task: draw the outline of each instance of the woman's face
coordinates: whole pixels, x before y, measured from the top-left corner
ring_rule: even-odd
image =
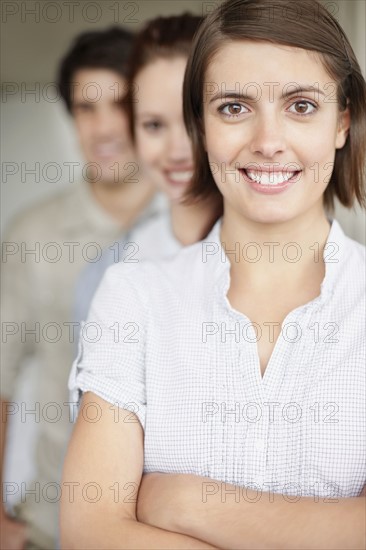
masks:
[[[170,200],[177,201],[181,199],[190,183],[193,173],[193,161],[191,144],[185,129],[183,118],[183,107],[182,98],[183,82],[187,59],[183,57],[168,59],[158,59],[149,64],[139,72],[136,78],[137,101],[135,107],[135,130],[137,151],[144,169],[146,173],[160,190],[166,193]]]
[[[225,212],[232,210],[255,222],[266,223],[277,223],[296,218],[309,211],[322,210],[322,196],[331,176],[336,149],[344,147],[349,127],[349,113],[340,114],[337,102],[337,84],[327,73],[317,55],[305,50],[263,42],[237,41],[224,44],[209,65],[205,77],[204,118],[205,144],[215,181],[224,198]]]

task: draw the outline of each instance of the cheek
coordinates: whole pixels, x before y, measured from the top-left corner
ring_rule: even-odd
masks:
[[[324,126],[316,128],[303,128],[301,135],[297,132],[296,139],[292,133],[293,138],[292,143],[296,161],[300,163],[305,169],[303,182],[305,185],[304,189],[310,190],[318,195],[324,191],[330,179],[333,169],[336,150],[335,146],[336,134],[335,126],[333,131],[329,131],[330,124],[328,120],[328,131],[324,132]]]
[[[136,146],[139,157],[143,163],[147,165],[152,167],[159,164],[163,158],[163,149],[161,141],[159,138],[146,135],[146,133],[136,130]]]
[[[334,160],[336,150],[335,135],[314,132],[307,140],[306,148],[304,147],[305,143],[304,140],[298,145],[298,154],[300,159],[306,167],[316,167],[321,170],[327,167],[326,165]]]
[[[124,113],[119,112],[116,116],[118,128],[120,132],[124,135],[130,137],[129,126],[127,115]]]
[[[248,139],[245,131],[241,125],[229,125],[231,124],[224,125],[213,120],[211,121],[208,119],[205,125],[205,145],[209,160],[216,163],[231,166],[240,159],[240,153],[246,148]]]
[[[87,120],[79,118],[80,119],[75,119],[75,127],[77,132],[79,136],[82,141],[85,141],[90,133],[89,128],[89,124]]]
[[[302,124],[302,128],[296,130],[296,135],[293,127],[290,132],[291,139],[297,154],[304,159],[304,163],[308,166],[314,163],[327,162],[333,158],[336,150],[337,132],[337,114],[334,107],[334,112],[329,113],[327,110],[319,119],[309,119],[308,123]],[[322,107],[326,110],[326,105]]]
[[[205,116],[204,131],[204,136],[205,148],[210,162],[216,162],[220,161],[220,159],[225,149],[226,144],[222,142],[221,135],[219,129],[213,120],[209,116]]]
[[[85,117],[79,121],[77,127],[79,138],[82,144],[82,147],[85,149],[93,145],[98,129],[97,125],[95,124],[93,119]]]

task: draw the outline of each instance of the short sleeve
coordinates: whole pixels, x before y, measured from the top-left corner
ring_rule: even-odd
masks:
[[[104,276],[92,302],[87,321],[81,325],[78,354],[72,366],[69,382],[72,403],[79,403],[82,393],[91,391],[112,405],[126,409],[136,414],[143,428],[145,424],[146,406],[145,371],[145,357],[146,305],[137,290],[136,277],[136,267],[118,264],[109,268]]]

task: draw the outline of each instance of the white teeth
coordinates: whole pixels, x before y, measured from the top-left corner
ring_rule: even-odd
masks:
[[[256,171],[246,170],[247,176],[252,180],[260,184],[265,185],[273,185],[273,186],[281,184],[287,181],[293,177],[296,172],[260,172]]]
[[[191,180],[193,176],[193,171],[183,171],[179,172],[170,172],[169,174],[169,178],[179,183],[183,182],[187,182]]]

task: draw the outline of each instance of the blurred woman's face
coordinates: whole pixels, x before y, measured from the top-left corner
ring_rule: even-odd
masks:
[[[193,160],[191,144],[184,125],[182,96],[184,75],[187,59],[182,56],[170,59],[157,59],[142,69],[138,74],[135,81],[136,86],[137,100],[135,107],[135,131],[137,152],[142,166],[146,174],[157,187],[167,195],[170,200],[179,202],[182,198],[190,183],[193,173]]]

